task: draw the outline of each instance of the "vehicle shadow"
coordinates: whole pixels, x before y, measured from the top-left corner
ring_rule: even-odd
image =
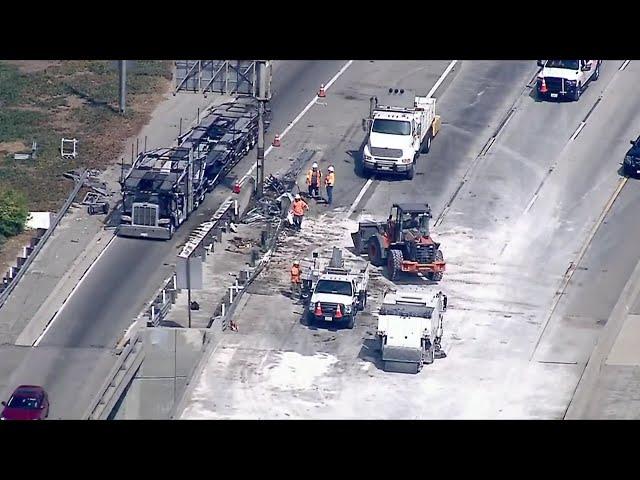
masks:
[[[379,371],[384,371],[383,366],[383,362],[380,353],[379,347],[379,343],[378,338],[375,337],[371,338],[365,338],[358,354],[358,358],[363,361],[373,364]]]

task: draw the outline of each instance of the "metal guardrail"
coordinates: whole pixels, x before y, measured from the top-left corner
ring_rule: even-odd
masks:
[[[108,419],[116,404],[127,386],[133,378],[144,359],[144,337],[141,335],[142,329],[135,327],[129,338],[124,340],[122,349],[116,351],[118,358],[98,393],[83,416],[83,419],[94,420],[103,420]]]
[[[88,172],[85,168],[76,183],[74,188],[66,200],[60,211],[56,213],[55,218],[52,224],[38,242],[34,249],[21,266],[16,275],[8,284],[4,290],[0,294],[0,309],[4,304],[9,296],[26,272],[31,264],[47,242],[73,202],[88,176]]]

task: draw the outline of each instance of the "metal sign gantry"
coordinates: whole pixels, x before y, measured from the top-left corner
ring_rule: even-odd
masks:
[[[174,95],[179,92],[209,93],[236,94],[244,94],[256,96],[259,90],[258,81],[258,60],[176,60],[176,84]],[[269,77],[271,73],[269,68]]]

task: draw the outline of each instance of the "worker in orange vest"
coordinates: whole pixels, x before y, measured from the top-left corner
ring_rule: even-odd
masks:
[[[319,168],[317,163],[313,163],[311,170],[308,171],[306,179],[306,182],[308,186],[308,192],[310,197],[315,197],[319,196],[319,190],[321,183],[322,174]]]
[[[293,265],[290,272],[291,276],[291,280],[292,292],[293,296],[300,295],[301,277],[301,272],[299,264],[299,261],[294,261]]]
[[[327,201],[328,205],[332,205],[332,198],[333,190],[335,183],[335,177],[334,168],[332,165],[328,167],[328,173],[325,179],[325,185],[327,193]]]
[[[308,210],[309,208],[308,204],[302,200],[300,194],[296,194],[294,201],[292,204],[291,211],[293,214],[293,220],[294,226],[299,232],[301,229],[302,221],[304,214],[305,210]]]

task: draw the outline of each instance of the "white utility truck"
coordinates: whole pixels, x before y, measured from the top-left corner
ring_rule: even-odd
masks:
[[[538,60],[538,66],[542,67],[537,77],[537,83],[536,87],[539,98],[553,98],[568,97],[576,102],[579,99],[586,85],[591,81],[596,81],[599,77],[602,60]]]
[[[306,268],[302,268],[303,291],[302,293],[303,299],[308,299],[308,305],[306,311],[306,319],[309,326],[321,321],[343,323],[351,330],[354,326],[357,313],[366,308],[368,277],[369,279],[369,267],[368,263],[361,269],[345,268],[340,248],[334,247],[331,261],[324,269],[320,268],[318,258],[314,258],[313,266]]]
[[[441,341],[443,333],[443,317],[447,307],[447,297],[442,292],[427,288],[422,288],[399,290],[385,293],[382,305],[379,311],[377,332],[384,371],[396,371],[408,373],[418,373],[424,364],[432,364],[435,358],[442,358],[446,356],[441,349]]]
[[[369,135],[363,151],[362,166],[365,175],[375,172],[404,175],[409,179],[414,178],[416,162],[421,152],[428,153],[432,140],[438,132],[441,124],[440,116],[436,114],[436,99],[424,96],[416,96],[411,92],[400,89],[389,88],[384,94],[370,98],[370,117],[363,120],[363,128]]]

